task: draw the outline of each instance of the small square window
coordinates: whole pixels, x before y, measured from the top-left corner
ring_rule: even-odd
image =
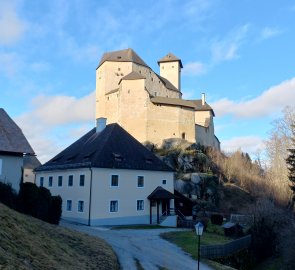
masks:
[[[117,188],[118,184],[119,176],[117,175],[112,175],[111,178],[111,186],[116,186]]]
[[[58,176],[58,186],[61,187],[62,186],[62,182],[63,178],[62,176]]]
[[[166,180],[162,180],[162,184],[165,185],[166,185],[167,180],[166,182]]]
[[[78,201],[78,212],[84,212],[84,201]]]
[[[138,176],[137,183],[137,187],[144,187],[144,176]]]
[[[67,200],[66,209],[68,211],[72,211],[72,200]]]
[[[110,212],[118,212],[118,201],[116,200],[112,200],[114,201],[110,201]]]
[[[80,175],[80,179],[79,184],[80,186],[84,186],[85,184],[85,175]]]
[[[137,211],[143,211],[144,209],[144,201],[142,200],[137,200]]]
[[[43,187],[44,185],[44,177],[40,177],[40,187]]]
[[[68,182],[68,186],[73,186],[73,175],[69,175]]]
[[[51,187],[52,187],[53,183],[53,177],[51,176],[49,176],[48,182],[48,186]]]

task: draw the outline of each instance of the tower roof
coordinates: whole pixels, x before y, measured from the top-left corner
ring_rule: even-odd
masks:
[[[173,54],[172,53],[168,53],[168,54],[159,60],[158,59],[158,64],[166,62],[174,62],[178,61],[180,65],[181,68],[183,68],[183,66],[181,60],[182,59],[180,59]]]
[[[104,53],[101,59],[97,68],[99,68],[103,63],[107,61],[114,62],[131,62],[144,66],[149,67],[138,55],[133,49],[129,48],[127,49],[117,51],[109,52]]]

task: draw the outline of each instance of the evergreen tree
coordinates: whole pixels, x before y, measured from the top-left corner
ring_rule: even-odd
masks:
[[[287,159],[286,160],[289,172],[289,175],[288,175],[290,182],[290,187],[292,191],[292,198],[290,204],[291,207],[293,208],[295,201],[295,125],[292,125],[292,130],[291,147],[292,148],[288,149],[289,153],[289,155]]]

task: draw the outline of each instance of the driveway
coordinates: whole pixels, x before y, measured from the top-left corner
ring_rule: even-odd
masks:
[[[129,229],[119,230],[112,230],[101,227],[91,227],[69,223],[62,221],[61,225],[90,235],[104,239],[108,243],[110,244],[117,255],[120,263],[123,270],[137,270],[135,259],[137,259],[145,270],[159,270],[161,266],[169,270],[192,270],[197,268],[197,262],[184,252],[180,248],[169,242],[160,238],[159,234],[165,232],[173,231],[182,229],[155,229],[133,230]],[[210,267],[200,262],[200,270],[213,270]]]

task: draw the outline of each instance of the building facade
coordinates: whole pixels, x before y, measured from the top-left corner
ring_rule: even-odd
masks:
[[[96,70],[96,118],[106,118],[108,123],[118,123],[140,142],[150,142],[161,146],[165,139],[181,138],[193,143],[195,142],[220,149],[220,144],[214,133],[214,111],[206,102],[204,93],[201,100],[186,100],[182,99],[181,86],[181,73],[182,63],[180,59],[170,53],[158,61],[160,72],[160,76],[155,72],[131,49],[128,49],[104,54]]]
[[[104,128],[100,127],[92,130],[48,162],[36,169],[36,185],[48,188],[53,195],[60,195],[63,201],[62,208],[62,218],[88,225],[115,225],[160,223],[160,217],[169,213],[170,209],[174,207],[174,188],[173,181],[174,171],[148,150],[117,124],[109,124]],[[174,222],[176,226],[176,216]]]

